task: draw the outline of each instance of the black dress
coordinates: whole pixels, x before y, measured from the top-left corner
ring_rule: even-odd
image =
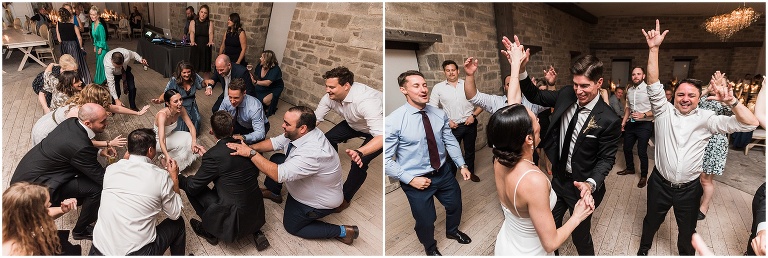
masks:
[[[209,33],[208,35],[210,20],[203,22],[196,18],[195,23],[195,40],[196,46],[193,46],[190,53],[190,61],[194,67],[199,72],[211,72],[211,59],[212,61],[211,47],[207,45],[209,41]]]
[[[224,48],[224,54],[227,55],[232,63],[236,63],[241,53],[242,49],[239,38],[240,33],[244,31],[241,28],[237,33],[233,33],[227,32],[225,37]],[[239,64],[243,66],[248,66],[245,56]]]
[[[73,23],[67,23],[61,22],[57,24],[57,29],[62,42],[61,41],[60,49],[62,54],[68,54],[75,58],[78,65],[78,77],[80,78],[84,85],[91,83],[91,78],[85,58],[85,54],[84,50],[80,48],[80,44],[75,31],[76,29]]]

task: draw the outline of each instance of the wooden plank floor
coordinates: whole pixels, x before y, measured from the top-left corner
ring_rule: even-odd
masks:
[[[600,256],[634,256],[638,250],[642,229],[642,222],[646,212],[647,187],[641,189],[636,187],[639,175],[629,176],[619,176],[614,173],[624,168],[623,152],[619,151],[616,158],[616,164],[606,180],[607,192],[602,203],[594,213],[592,220],[592,233],[596,254]],[[468,234],[473,240],[470,244],[462,245],[445,237],[445,209],[436,201],[437,220],[435,224],[435,237],[439,251],[444,255],[463,256],[493,255],[496,237],[504,218],[498,200],[491,165],[479,165],[477,172],[482,181],[477,183],[458,179],[462,192],[463,212],[460,230]],[[743,255],[752,221],[751,209],[752,193],[747,193],[722,183],[717,183],[715,193],[706,219],[698,222],[697,230],[717,256]],[[413,230],[414,222],[407,200],[401,188],[386,194],[386,255],[424,255],[424,251]],[[677,255],[677,228],[674,218],[674,213],[671,209],[655,237],[653,246],[648,255],[666,256]],[[492,154],[489,148],[483,148],[476,155],[476,164],[491,164]],[[578,255],[570,238],[560,247],[561,255]],[[745,168],[757,173],[763,174],[766,166],[762,165]],[[653,159],[648,162],[653,165]]]
[[[289,255],[293,256],[378,255],[383,254],[383,166],[381,156],[370,164],[369,177],[353,199],[351,207],[339,214],[332,214],[322,220],[336,224],[358,225],[361,231],[359,237],[351,247],[332,239],[326,240],[306,240],[288,234],[282,226],[284,203],[279,205],[265,200],[266,224],[263,229],[272,246],[261,253],[256,250],[253,239],[249,237],[243,238],[233,243],[223,243],[213,246],[195,235],[187,223],[187,253],[193,255],[235,255],[262,256]],[[43,113],[31,88],[32,79],[45,68],[33,62],[28,62],[24,70],[20,72],[16,71],[22,55],[19,51],[15,51],[9,59],[2,59],[3,74],[2,81],[2,127],[3,131],[2,150],[2,190],[7,189],[12,174],[21,158],[32,147],[30,134],[32,126]],[[152,128],[155,114],[163,105],[152,105],[149,100],[161,94],[169,79],[152,70],[144,71],[140,65],[133,64],[137,90],[137,104],[141,106],[151,104],[149,111],[143,116],[116,115],[108,119],[107,131],[97,136],[98,139],[111,139],[120,134],[124,136],[136,128]],[[198,137],[198,142],[207,148],[215,144],[216,139],[208,133],[210,126],[208,119],[211,114],[210,108],[221,92],[221,87],[217,87],[212,96],[205,96],[201,91],[197,98],[202,118],[202,132]],[[282,115],[292,105],[281,101],[277,115],[270,117],[271,129],[267,135],[271,137],[282,133]],[[59,229],[72,229],[79,212],[72,212],[55,221]],[[186,222],[191,218],[198,218],[182,190],[182,198],[184,202],[183,216]],[[110,48],[122,47],[136,50],[136,40],[130,41],[109,40]],[[340,145],[339,149],[356,148],[363,142],[359,139],[354,139]],[[340,155],[345,179],[349,170],[350,163],[348,155]],[[82,245],[84,256],[90,248],[92,241],[75,241],[70,238],[70,242]],[[199,160],[183,172],[188,175],[194,174],[199,165]],[[95,61],[92,55],[88,55],[89,68],[91,72],[95,71]],[[334,125],[326,121],[319,126],[325,132]],[[127,106],[127,96],[123,95],[122,100]],[[118,152],[122,156],[125,148]],[[265,178],[261,174],[260,181]]]

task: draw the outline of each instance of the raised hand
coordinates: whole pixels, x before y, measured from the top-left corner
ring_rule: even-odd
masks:
[[[503,45],[505,46],[506,50],[500,50],[505,56],[512,66],[520,64],[528,58],[527,54],[524,50],[524,46],[519,44],[519,41],[515,35],[515,43],[511,42],[505,35],[502,40]]]
[[[659,20],[657,18],[656,22],[656,26],[655,29],[649,30],[647,33],[643,28],[642,31],[646,39],[649,48],[657,48],[660,46],[669,30],[664,30],[666,31],[661,32]]]
[[[467,76],[473,76],[476,71],[478,67],[478,59],[474,59],[473,57],[470,57],[466,59],[464,63],[464,70]]]
[[[548,69],[544,70],[544,77],[547,84],[551,86],[554,85],[557,77],[557,74],[554,67],[550,65]]]
[[[716,71],[713,75],[711,80],[714,84],[710,83],[709,91],[715,95],[707,97],[708,100],[714,100],[718,101],[727,105],[734,103],[735,99],[733,94],[732,85],[728,84],[724,73],[720,73],[720,71]]]

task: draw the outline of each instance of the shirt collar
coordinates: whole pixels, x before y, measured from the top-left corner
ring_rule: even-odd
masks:
[[[406,102],[404,105],[406,106],[406,112],[409,114],[415,114],[421,112],[419,111],[424,111],[429,112],[430,106],[431,105],[425,105],[425,108],[420,110],[410,104]]]
[[[353,83],[350,90],[345,98],[342,102],[347,103],[351,103],[353,102],[356,95],[360,95],[361,94],[360,91],[363,91],[362,86],[359,86],[361,85],[357,83]]]
[[[319,128],[315,127],[315,128],[303,136],[295,140],[290,142],[294,147],[295,148],[297,148],[302,145],[309,141],[310,141],[311,138],[318,138],[314,136],[314,135],[318,133],[319,130],[321,134],[322,133]]]
[[[141,155],[130,154],[128,160],[142,162],[147,163],[151,163],[152,161],[152,160],[145,156]]]
[[[600,97],[599,93],[595,98],[586,105],[583,107],[591,111],[592,110],[593,110],[599,99]],[[577,100],[577,104],[578,106],[578,102]]]
[[[686,116],[697,115],[699,110],[699,107],[698,107],[692,110],[687,114],[683,114],[673,105],[672,109],[674,109],[674,112],[676,116]]]
[[[85,125],[78,119],[78,123],[85,129],[89,138],[89,139],[93,139],[95,136],[95,132],[91,129]]]

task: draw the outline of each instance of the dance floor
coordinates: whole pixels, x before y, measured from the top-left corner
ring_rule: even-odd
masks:
[[[724,174],[742,174],[741,177],[753,177],[753,179],[736,185],[739,179],[730,179],[726,182],[716,182],[716,189],[706,219],[698,222],[697,231],[716,255],[729,256],[742,255],[745,250],[752,221],[751,204],[754,192],[765,179],[765,149],[757,149],[745,157],[742,151],[729,150],[728,166]],[[496,237],[504,219],[496,191],[491,164],[492,154],[487,146],[476,153],[477,175],[483,180],[478,183],[458,179],[462,190],[463,211],[460,229],[472,238],[472,243],[463,245],[445,237],[445,209],[436,200],[437,212],[435,236],[439,251],[444,255],[466,256],[493,255]],[[634,256],[638,250],[642,229],[642,222],[646,212],[646,187],[641,189],[636,187],[640,174],[620,176],[615,173],[624,169],[624,156],[620,146],[616,159],[616,164],[606,180],[607,192],[602,203],[593,214],[591,231],[597,256]],[[386,194],[386,255],[424,255],[424,250],[413,231],[414,221],[406,198],[401,188]],[[677,226],[671,209],[656,235],[649,255],[664,256],[677,255]],[[578,255],[570,237],[560,249],[560,255]],[[715,176],[716,181],[725,178]],[[751,189],[746,192],[738,189]],[[635,152],[636,166],[638,161]]]
[[[355,196],[350,207],[341,213],[329,215],[322,220],[337,224],[357,225],[360,229],[360,236],[351,247],[333,239],[319,240],[307,240],[288,234],[282,226],[283,211],[285,203],[278,204],[265,199],[266,223],[262,229],[271,243],[271,247],[261,252],[257,251],[252,237],[245,237],[233,243],[220,243],[214,247],[194,233],[186,222],[187,241],[186,251],[188,255],[222,255],[273,256],[278,255],[299,256],[378,255],[383,253],[383,234],[382,159],[378,158],[371,163],[367,180]],[[32,147],[30,133],[33,125],[43,112],[31,88],[32,79],[45,69],[36,63],[30,63],[19,73],[15,69],[19,64],[22,54],[17,51],[12,54],[10,59],[3,59],[2,104],[3,137],[2,142],[2,190],[8,188],[11,176],[21,158]],[[137,105],[151,104],[149,111],[142,116],[116,115],[108,119],[107,132],[97,135],[97,139],[111,139],[120,134],[125,136],[133,130],[139,128],[153,128],[154,114],[163,107],[150,103],[150,99],[159,96],[169,80],[153,70],[143,71],[140,64],[133,64],[137,90]],[[196,95],[202,119],[202,131],[199,135],[197,142],[208,148],[215,144],[216,139],[208,133],[210,129],[209,118],[211,114],[210,109],[221,91],[221,87],[217,87],[212,96],[205,96],[202,91]],[[281,134],[282,115],[292,104],[281,102],[277,114],[270,118],[271,129],[266,136],[270,137]],[[58,229],[72,229],[79,214],[76,210],[56,220]],[[122,47],[136,51],[136,38],[132,41],[109,40],[110,48]],[[190,218],[198,218],[182,190],[182,197],[184,201],[183,216],[187,223]],[[339,145],[339,149],[356,148],[362,143],[362,139],[354,139]],[[81,245],[83,249],[82,255],[86,255],[91,245],[91,240],[75,241],[70,238],[70,242]],[[350,164],[349,157],[345,154],[340,155],[345,180]],[[195,173],[200,162],[198,161],[182,173],[189,175]],[[90,71],[96,71],[92,51],[88,58]],[[330,122],[324,122],[318,127],[325,132],[334,126]],[[127,96],[123,95],[121,99],[127,106]],[[118,150],[120,157],[126,149]],[[84,48],[92,49],[90,42]],[[261,174],[260,182],[265,178]]]

